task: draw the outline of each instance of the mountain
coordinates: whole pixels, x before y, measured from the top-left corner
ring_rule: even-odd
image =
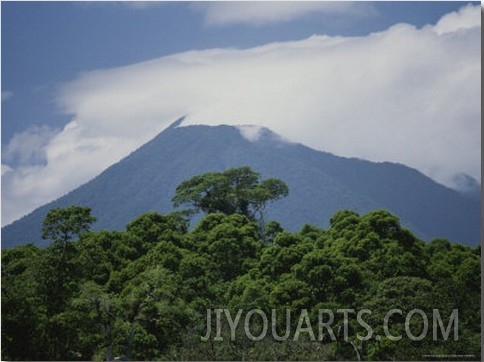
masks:
[[[268,206],[265,220],[276,220],[285,228],[295,232],[306,223],[326,228],[333,213],[342,209],[351,209],[361,214],[376,209],[386,209],[400,217],[402,223],[418,236],[426,240],[439,237],[470,245],[478,245],[480,238],[480,200],[462,194],[441,185],[412,168],[389,162],[377,163],[359,159],[339,157],[329,153],[314,150],[302,145],[286,141],[268,129],[252,126],[239,127],[225,126],[193,126],[179,127],[179,121],[162,132],[149,142],[87,183],[55,201],[41,207],[24,217],[2,228],[2,247],[10,247],[31,242],[43,247],[48,243],[40,238],[42,220],[51,208],[73,205],[90,206],[98,220],[93,228],[123,230],[126,224],[139,215],[151,210],[167,213],[173,211],[171,202],[176,186],[182,181],[198,174],[247,165],[261,173],[262,178],[275,177],[284,180],[289,188],[289,196]]]

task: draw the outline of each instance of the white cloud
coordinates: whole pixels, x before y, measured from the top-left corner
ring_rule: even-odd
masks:
[[[259,126],[255,125],[240,125],[242,126],[237,126],[241,135],[246,139],[252,142],[256,142],[257,141],[261,138],[263,130],[263,128]]]
[[[45,154],[45,149],[56,132],[47,126],[34,126],[21,133],[15,134],[6,147],[2,155],[3,160],[10,163],[18,165],[27,165],[43,163],[46,161]]]
[[[481,12],[476,11],[475,7],[469,5],[464,7],[458,12],[453,12],[443,16],[437,24],[433,28],[435,32],[440,35],[447,33],[454,32],[460,29],[467,29],[482,25],[481,24]]]
[[[51,137],[42,147],[46,163],[42,165],[25,165],[8,171],[2,176],[3,198],[2,212],[3,222],[7,223],[38,206],[61,195],[85,182],[151,138],[180,116],[190,114],[183,124],[254,124],[272,129],[287,139],[340,155],[365,158],[370,160],[399,162],[416,168],[440,182],[451,185],[457,173],[466,173],[480,181],[480,118],[480,70],[480,24],[475,23],[476,13],[480,15],[480,7],[466,7],[458,13],[445,17],[436,25],[417,29],[411,25],[400,24],[381,32],[362,37],[339,37],[315,36],[299,41],[276,43],[246,50],[218,49],[186,52],[124,67],[88,72],[63,87],[57,98],[65,112],[73,115],[69,125]]]
[[[154,8],[167,3],[164,1],[123,1],[119,3],[130,8],[140,10],[144,10]]]
[[[107,135],[85,135],[75,121],[71,121],[61,132],[51,135],[47,144],[39,147],[39,154],[32,154],[31,145],[40,144],[38,132],[29,131],[17,136],[6,148],[13,151],[15,156],[26,162],[29,158],[33,163],[24,163],[14,168],[7,164],[2,164],[2,223],[7,224],[44,203],[59,197],[97,175],[100,171],[114,163],[134,149],[138,144],[127,138],[111,137]],[[20,139],[26,143],[25,148],[17,144]],[[43,159],[45,163],[39,163]]]
[[[223,26],[235,24],[248,24],[257,26],[279,22],[285,22],[295,20],[311,13],[318,13],[331,15],[338,14],[354,15],[356,16],[373,13],[374,9],[369,5],[364,3],[341,1],[217,1],[213,2],[205,2],[195,3],[194,8],[204,13],[204,20],[206,25],[213,26]]]
[[[12,171],[12,168],[10,166],[2,164],[1,167],[1,174],[2,176],[10,171]]]

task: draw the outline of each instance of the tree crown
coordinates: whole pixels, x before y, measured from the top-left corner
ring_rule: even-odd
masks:
[[[211,172],[195,176],[181,183],[176,189],[176,193],[172,200],[175,207],[185,204],[191,205],[196,212],[201,211],[208,213],[214,213],[219,212],[227,215],[238,213],[245,215],[251,219],[254,219],[257,213],[261,213],[267,203],[284,197],[288,195],[288,186],[282,181],[275,178],[269,178],[260,182],[260,174],[252,170],[247,166],[229,169],[223,172]]]

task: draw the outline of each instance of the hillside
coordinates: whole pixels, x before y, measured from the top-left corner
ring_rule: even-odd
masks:
[[[289,188],[289,197],[267,208],[266,220],[276,219],[288,230],[297,231],[306,223],[327,228],[330,217],[338,210],[349,209],[362,213],[377,209],[385,209],[397,215],[403,224],[424,240],[440,237],[470,245],[479,244],[480,222],[480,205],[479,201],[442,186],[415,170],[402,165],[391,163],[375,163],[359,159],[345,158],[314,150],[299,144],[287,142],[267,129],[260,129],[255,140],[251,141],[242,136],[240,129],[229,126],[196,126],[178,127],[174,124],[124,159],[107,169],[94,179],[55,201],[39,208],[30,214],[2,229],[2,248],[33,242],[41,247],[47,245],[40,237],[41,222],[50,208],[72,205],[90,206],[98,220],[93,229],[123,230],[126,224],[138,215],[151,210],[166,213],[173,211],[171,202],[176,186],[182,181],[198,174],[247,165],[261,173],[262,177],[275,177],[285,181]]]

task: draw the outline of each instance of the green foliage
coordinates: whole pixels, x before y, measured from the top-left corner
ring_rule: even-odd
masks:
[[[65,242],[84,231],[89,230],[90,226],[97,219],[90,214],[91,210],[89,207],[71,206],[67,208],[58,208],[50,210],[45,217],[42,228],[42,239],[51,239],[54,243]]]
[[[51,246],[42,249],[29,245],[2,251],[2,359],[19,360],[164,360],[421,360],[423,355],[480,355],[480,247],[472,248],[441,239],[425,244],[401,226],[398,218],[382,209],[361,215],[345,209],[334,214],[326,231],[307,224],[297,233],[285,232],[276,221],[268,223],[264,234],[250,215],[257,207],[249,196],[252,186],[260,185],[257,174],[235,168],[225,175],[213,174],[209,177],[211,187],[234,179],[227,194],[238,191],[239,196],[223,206],[204,201],[218,213],[209,213],[189,232],[184,215],[149,212],[136,218],[127,225],[125,231],[89,231],[89,225],[94,219],[87,208],[54,209],[44,223],[44,235],[52,240]],[[285,317],[289,314],[290,338],[281,342],[268,337],[258,341],[249,340],[241,327],[237,330],[233,341],[227,321],[223,321],[222,341],[207,340],[201,340],[207,329],[207,310],[226,307],[234,318],[238,310],[261,309],[270,319],[272,309],[276,313],[277,335],[283,335],[286,327]],[[459,309],[459,339],[413,341],[405,336],[405,316],[411,309],[421,309],[430,317],[428,334],[432,334],[432,312],[437,308],[446,322],[454,309]],[[336,339],[331,340],[329,330],[314,342],[304,330],[298,340],[293,339],[302,309],[307,309],[309,321],[317,335],[318,329],[318,310],[331,310],[335,315],[332,327]],[[372,310],[363,320],[374,328],[374,335],[363,341],[355,336],[369,333],[353,317],[346,326],[337,309]],[[385,335],[382,322],[389,309],[400,309],[404,314],[392,314],[389,333],[405,337],[399,341],[375,337]],[[418,335],[424,326],[421,319],[413,317],[409,324],[410,331]],[[250,320],[254,333],[262,328],[261,318]],[[220,212],[219,208],[230,204],[236,212]],[[246,214],[240,200],[249,200]],[[344,328],[348,329],[349,339],[342,338]],[[242,316],[238,326],[245,324]]]
[[[259,213],[261,213],[268,202],[285,197],[288,193],[287,185],[283,181],[273,178],[259,181],[260,176],[259,173],[253,171],[247,166],[244,167],[234,168],[221,172],[212,172],[201,175],[195,176],[190,179],[183,182],[176,188],[176,193],[172,200],[175,207],[184,204],[190,204],[196,212],[201,211],[208,213],[222,213],[226,215],[237,213],[244,215],[252,219]]]

